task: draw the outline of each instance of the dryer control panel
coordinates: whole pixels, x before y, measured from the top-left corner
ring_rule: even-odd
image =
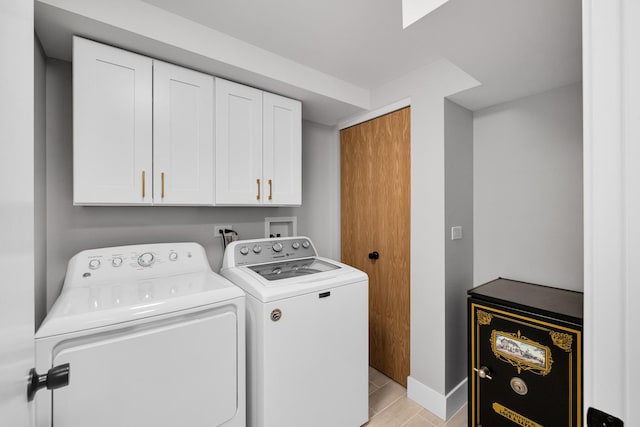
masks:
[[[197,243],[190,242],[188,243],[171,243],[135,245],[95,249],[83,251],[75,255],[69,262],[64,286],[86,286],[104,281],[109,281],[139,279],[200,271],[210,268],[207,257],[203,247]]]
[[[286,237],[284,238],[271,238],[237,241],[230,244],[225,251],[223,266],[238,266],[260,264],[278,261],[303,258],[310,258],[318,255],[314,247],[309,238],[305,237]]]

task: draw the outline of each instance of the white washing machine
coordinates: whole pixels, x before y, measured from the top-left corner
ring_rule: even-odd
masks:
[[[319,257],[311,241],[305,237],[237,241],[230,244],[225,252],[221,274],[247,292],[247,407],[247,424],[253,427],[357,427],[368,421],[368,278],[365,273],[335,261]]]
[[[36,394],[36,425],[40,427],[132,427],[219,426],[238,427],[246,425],[245,370],[245,299],[243,291],[210,269],[204,249],[198,243],[172,243],[115,247],[83,251],[70,259],[62,292],[36,335],[36,370],[43,373],[55,366],[69,364],[69,385],[50,391],[41,391]]]

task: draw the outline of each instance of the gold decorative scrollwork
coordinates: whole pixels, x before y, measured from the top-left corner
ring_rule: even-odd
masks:
[[[550,331],[550,335],[554,344],[558,347],[562,349],[567,352],[571,352],[572,350],[573,337],[569,334],[554,331]]]
[[[492,314],[486,312],[481,310],[477,310],[477,317],[479,325],[488,325],[491,323],[493,316]]]

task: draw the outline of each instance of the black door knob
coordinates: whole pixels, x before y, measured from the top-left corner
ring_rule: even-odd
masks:
[[[43,387],[51,390],[66,386],[69,384],[70,367],[69,363],[68,363],[51,368],[46,374],[37,374],[36,370],[31,368],[27,394],[29,401],[33,400],[36,392]]]
[[[376,251],[374,251],[368,254],[369,259],[373,260],[377,260],[379,257],[379,253]]]

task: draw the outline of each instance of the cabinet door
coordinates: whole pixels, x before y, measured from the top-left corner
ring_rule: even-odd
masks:
[[[238,321],[236,313],[214,309],[185,315],[180,320],[151,322],[142,327],[128,326],[120,330],[97,332],[91,335],[67,340],[64,345],[58,345],[51,356],[53,364],[69,363],[73,372],[69,387],[58,389],[50,393],[52,405],[51,414],[53,422],[46,425],[70,427],[137,427],[142,426],[165,427],[183,426],[196,427],[220,426],[232,419],[240,418],[237,395],[239,391],[238,376],[239,345],[237,333]]]
[[[216,204],[237,205],[252,205],[261,204],[264,194],[262,187],[262,91],[220,79],[216,79],[216,111],[215,194]]]
[[[74,37],[73,79],[74,159],[74,205],[105,204],[151,204],[152,197],[152,59],[80,38]]]
[[[213,77],[181,67],[154,60],[154,95],[153,102],[154,124],[153,144],[154,170],[154,205],[213,205],[214,136],[213,132],[214,110],[214,98]]]
[[[530,426],[562,426],[577,427],[582,426],[581,383],[581,371],[582,355],[580,326],[567,323],[502,306],[489,304],[472,298],[469,303],[470,316],[469,353],[469,426],[511,427],[515,425]]]
[[[263,97],[263,131],[263,191],[265,195],[264,204],[285,205],[301,205],[301,102],[269,93],[264,93]]]

